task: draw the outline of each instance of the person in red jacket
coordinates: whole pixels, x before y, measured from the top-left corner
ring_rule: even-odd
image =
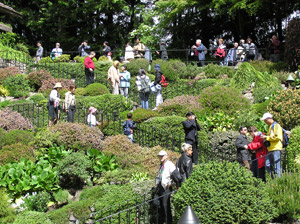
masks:
[[[93,59],[95,56],[96,55],[94,51],[93,51],[89,54],[90,55],[86,57],[84,61],[85,69],[85,73],[87,85],[92,84],[90,83],[94,83],[94,74],[95,66],[93,60]]]
[[[249,144],[248,145],[248,150],[255,150],[256,152],[256,157],[258,165],[258,168],[257,177],[262,179],[264,182],[266,181],[265,176],[265,156],[267,155],[268,151],[266,147],[263,142],[265,141],[260,137],[265,134],[262,133],[257,131],[257,128],[254,126],[250,126],[248,129],[248,131],[253,138],[253,141]]]

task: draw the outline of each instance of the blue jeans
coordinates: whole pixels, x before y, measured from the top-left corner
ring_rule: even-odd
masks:
[[[265,164],[266,170],[270,173],[272,178],[274,178],[274,174],[278,175],[278,177],[281,177],[281,150],[276,150],[278,151],[272,151],[268,152],[268,153],[265,159]]]
[[[132,143],[133,139],[133,134],[131,134],[129,135],[128,136],[129,139]]]
[[[140,98],[141,100],[141,104],[142,108],[147,109],[149,109],[149,105],[148,102],[150,94],[151,93],[139,93]]]

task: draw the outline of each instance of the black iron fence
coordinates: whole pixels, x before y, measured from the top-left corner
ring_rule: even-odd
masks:
[[[18,67],[22,73],[25,73],[29,64],[31,64],[33,61],[29,54],[12,51],[0,51],[0,67],[2,68],[14,66],[12,67]]]

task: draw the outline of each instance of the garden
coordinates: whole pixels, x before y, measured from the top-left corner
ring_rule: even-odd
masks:
[[[160,150],[168,150],[169,159],[175,163],[180,156],[179,148],[184,139],[182,124],[188,111],[193,111],[197,117],[201,127],[198,137],[200,145],[200,165],[195,168],[190,179],[177,191],[173,198],[172,209],[175,220],[179,219],[187,205],[191,205],[193,209],[202,223],[266,223],[270,221],[289,222],[300,220],[299,176],[300,162],[300,116],[298,112],[300,107],[299,73],[290,73],[285,62],[254,61],[240,64],[238,68],[224,67],[212,64],[202,67],[173,59],[168,61],[154,60],[150,70],[148,61],[144,59],[134,60],[126,65],[131,75],[129,95],[128,100],[120,95],[112,95],[107,78],[107,71],[112,63],[101,57],[95,61],[96,83],[86,86],[83,61],[78,56],[71,60],[70,56],[64,55],[53,61],[46,57],[38,63],[21,61],[26,68],[25,72],[14,65],[0,70],[0,152],[0,223],[30,223],[34,224],[45,223],[68,224],[72,216],[81,223],[96,221],[113,214],[151,200],[159,162],[157,155]],[[253,125],[263,132],[267,133],[267,126],[259,118],[267,111],[272,113],[275,119],[286,129],[291,131],[290,142],[283,155],[283,167],[286,172],[281,178],[269,179],[265,184],[236,163],[235,139],[238,134],[239,127]],[[154,111],[139,108],[138,93],[135,84],[135,78],[140,68],[144,68],[154,81],[154,64],[159,64],[169,84],[163,91],[164,102]],[[75,92],[77,107],[74,123],[67,123],[63,113],[58,125],[48,127],[48,112],[46,106],[50,92],[56,82],[61,82],[63,88],[60,93],[62,97],[69,86],[75,82],[77,88]],[[151,206],[129,213],[121,213],[102,223],[135,223],[142,216],[151,216]],[[123,133],[122,124],[131,110],[137,127],[134,133],[135,143],[130,142]],[[86,123],[89,106],[98,108],[97,118],[100,123],[99,127],[88,127]],[[152,94],[149,106],[154,107],[156,98]],[[290,74],[296,81],[291,84],[286,82]],[[142,223],[154,223],[150,218]]]

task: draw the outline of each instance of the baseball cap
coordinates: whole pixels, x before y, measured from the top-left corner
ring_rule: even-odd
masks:
[[[165,150],[161,150],[158,154],[158,156],[163,156],[167,155],[167,152]]]
[[[263,120],[261,121],[268,119],[269,118],[273,118],[273,115],[269,113],[264,113],[262,118],[259,120]]]

